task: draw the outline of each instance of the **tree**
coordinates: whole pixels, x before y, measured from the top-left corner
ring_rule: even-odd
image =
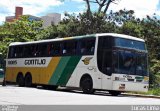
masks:
[[[111,22],[115,22],[118,26],[123,26],[123,23],[130,21],[134,21],[138,23],[140,20],[141,19],[136,19],[134,15],[134,11],[133,10],[129,10],[123,9],[124,10],[120,10],[117,12],[110,11],[110,12],[107,17],[107,21]]]
[[[30,21],[28,16],[23,16],[19,19],[21,20],[16,20],[13,22],[9,22],[3,23],[5,24],[0,27],[0,40],[1,38],[0,45],[0,52],[2,52],[6,57],[8,45],[12,42],[23,42],[36,40],[35,36],[40,32],[41,32],[42,21]]]
[[[103,18],[103,14],[99,13],[101,14],[94,12],[96,13],[92,13],[92,19],[88,19],[87,17],[87,13],[85,13],[77,15],[73,14],[67,14],[66,12],[66,18],[61,21],[60,24],[57,25],[57,29],[56,30],[59,37],[72,36],[82,35],[89,34],[98,33],[113,32],[116,30],[116,26],[115,23],[106,22]]]
[[[113,3],[118,4],[116,3],[120,0],[83,0],[86,2],[87,6],[87,12],[90,13],[91,13],[91,8],[90,3],[96,3],[98,6],[98,13],[103,12],[105,15],[111,3]]]
[[[141,21],[141,25],[143,26],[143,32],[142,32],[144,36],[146,41],[147,41],[148,48],[150,55],[150,59],[153,58],[159,59],[158,58],[160,50],[160,44],[159,46],[160,40],[160,20],[155,17],[146,16],[148,17],[146,18]]]

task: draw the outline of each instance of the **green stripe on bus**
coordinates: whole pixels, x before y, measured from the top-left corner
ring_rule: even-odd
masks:
[[[67,83],[72,74],[75,69],[81,58],[81,56],[72,56],[68,62],[67,65],[63,71],[63,73],[61,75],[60,79],[58,81],[57,85],[60,85],[65,86]]]
[[[58,81],[61,76],[61,75],[63,72],[63,71],[65,68],[67,64],[70,59],[70,57],[62,57],[56,68],[55,72],[53,72],[52,76],[49,82],[50,85],[56,85]]]

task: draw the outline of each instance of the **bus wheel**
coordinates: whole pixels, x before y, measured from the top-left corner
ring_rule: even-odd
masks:
[[[93,83],[91,77],[89,76],[86,76],[82,77],[82,78],[80,82],[80,86],[82,89],[83,93],[90,94],[94,93],[93,87]]]
[[[121,92],[117,91],[109,91],[109,93],[113,96],[117,96],[121,94]]]
[[[25,79],[25,86],[27,87],[31,87],[32,85],[32,78],[31,74],[26,74]]]
[[[24,78],[22,73],[21,73],[19,74],[18,75],[16,81],[19,86],[19,87],[23,87],[24,85]]]
[[[53,85],[49,85],[48,88],[50,90],[56,90],[58,87],[59,86]]]

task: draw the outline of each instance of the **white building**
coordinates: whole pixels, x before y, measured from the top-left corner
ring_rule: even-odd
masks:
[[[46,16],[42,16],[41,19],[43,22],[43,26],[44,28],[52,25],[52,24],[57,25],[61,20],[61,14],[57,13],[52,13],[48,14]]]

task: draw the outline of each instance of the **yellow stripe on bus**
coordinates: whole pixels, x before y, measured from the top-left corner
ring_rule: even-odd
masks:
[[[50,62],[48,66],[49,67],[7,67],[6,70],[6,80],[9,81],[16,82],[16,78],[18,73],[20,72],[24,73],[23,74],[24,77],[26,73],[29,72],[32,74],[32,83],[44,84],[48,84],[49,81],[52,75],[56,69],[57,66],[61,58],[62,57],[53,57]]]

